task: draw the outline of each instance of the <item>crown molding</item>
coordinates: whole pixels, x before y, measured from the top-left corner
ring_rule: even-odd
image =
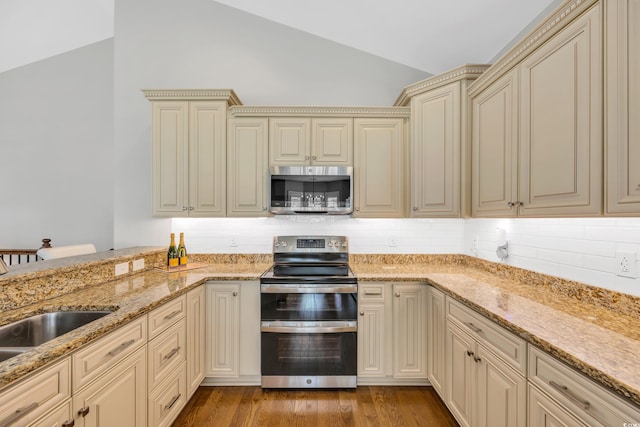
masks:
[[[462,80],[475,80],[489,68],[491,64],[466,64],[445,72],[428,78],[413,84],[405,87],[395,102],[393,106],[408,106],[412,97],[433,89]]]
[[[152,101],[163,100],[218,100],[227,101],[228,105],[242,105],[242,103],[238,97],[232,89],[141,89],[147,99]]]
[[[229,117],[254,117],[258,116],[281,117],[385,117],[410,118],[410,107],[326,107],[298,106],[294,107],[286,106],[236,106],[229,108],[228,113]]]
[[[527,56],[560,31],[572,21],[581,15],[600,0],[567,0],[557,8],[545,19],[533,29],[520,41],[501,57],[468,87],[468,91],[469,95],[473,95],[484,89],[503,75],[508,71],[519,63]]]

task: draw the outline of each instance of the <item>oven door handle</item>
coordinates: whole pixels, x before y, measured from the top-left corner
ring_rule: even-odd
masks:
[[[261,327],[261,332],[282,333],[295,333],[299,334],[322,333],[334,333],[357,332],[357,322],[332,322],[334,323],[324,325],[320,324],[310,326],[298,325],[282,324],[282,322],[262,322]]]
[[[286,285],[278,284],[280,285],[261,284],[261,293],[289,293],[293,294],[310,293],[322,294],[333,293],[357,293],[357,284],[322,285],[316,285],[294,284]]]

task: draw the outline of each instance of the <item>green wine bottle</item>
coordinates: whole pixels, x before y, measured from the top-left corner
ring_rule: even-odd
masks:
[[[180,234],[180,238],[178,248],[179,265],[187,265],[187,260],[188,262],[186,248],[184,242],[184,234],[182,231]]]
[[[168,256],[168,267],[177,267],[179,264],[178,250],[177,250],[175,242],[175,234],[171,232],[171,238],[170,245],[168,251],[167,258]]]

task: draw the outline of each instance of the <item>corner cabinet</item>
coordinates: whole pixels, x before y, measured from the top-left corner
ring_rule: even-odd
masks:
[[[468,146],[470,113],[466,87],[487,69],[489,65],[465,65],[406,87],[395,105],[411,105],[411,131],[409,140],[410,160],[410,217],[457,217],[470,215],[470,154]]]
[[[222,282],[207,282],[206,287],[206,368],[204,385],[260,385],[260,297],[259,281],[227,282]]]
[[[606,215],[640,215],[640,140],[640,83],[638,79],[640,72],[640,3],[636,0],[605,1],[606,31],[606,60],[605,64],[606,88],[605,115],[607,119],[605,132],[606,144]]]
[[[540,44],[518,63],[490,84],[480,78],[469,89],[473,107],[472,124],[473,216],[486,217],[601,215],[602,211],[603,170],[602,165],[603,140],[602,135],[602,54],[601,3],[595,3],[576,18]],[[506,64],[497,64],[497,72],[487,71],[491,79]],[[570,11],[577,14],[580,9],[588,6],[586,2]],[[541,36],[547,32],[534,33]]]
[[[354,217],[405,217],[405,193],[406,185],[405,166],[406,162],[405,135],[406,120],[397,118],[374,118],[370,119],[360,118],[354,120],[355,133],[354,144]]]
[[[191,91],[179,90],[143,90],[144,94],[152,103],[153,215],[161,217],[213,217],[226,215],[226,114],[228,106],[239,102],[232,90]]]

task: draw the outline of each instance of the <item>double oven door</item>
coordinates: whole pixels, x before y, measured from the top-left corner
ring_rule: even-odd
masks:
[[[309,284],[261,284],[261,350],[262,386],[269,388],[343,388],[356,386],[357,354],[357,284]]]

